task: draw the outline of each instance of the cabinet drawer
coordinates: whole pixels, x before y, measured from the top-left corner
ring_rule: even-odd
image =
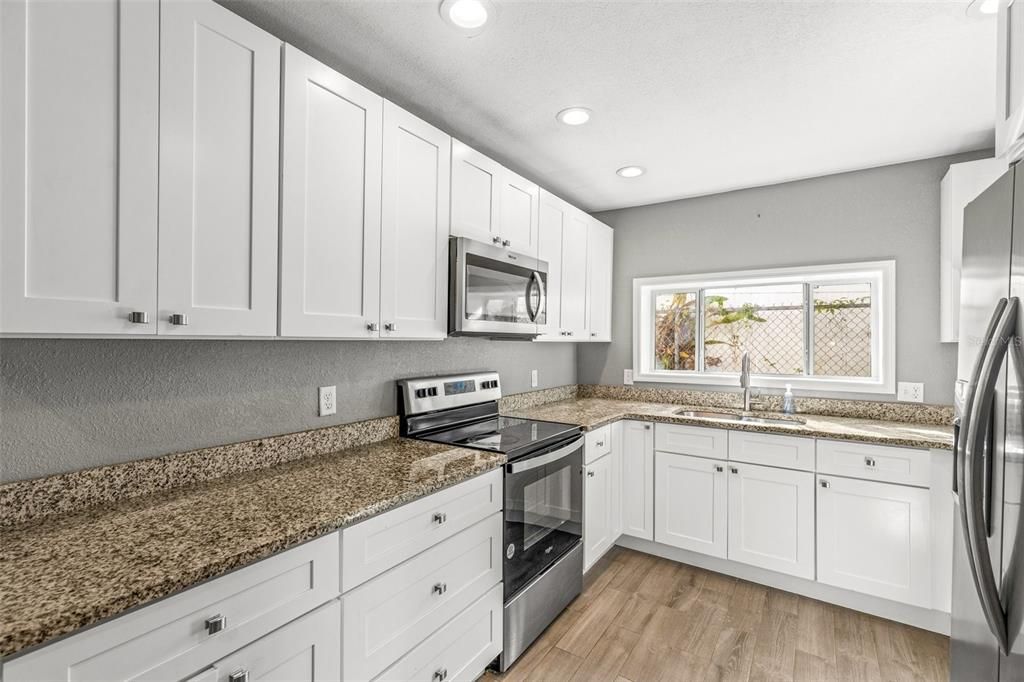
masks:
[[[726,459],[728,452],[728,431],[721,429],[673,424],[658,423],[655,428],[655,450],[659,451],[686,455]]]
[[[786,468],[813,471],[815,466],[815,441],[810,438],[787,436],[751,432],[729,431],[729,460]]]
[[[443,627],[425,640],[380,676],[377,680],[391,682],[436,682],[440,678],[447,682],[472,681],[478,678],[485,667],[502,651],[503,615],[503,588],[499,583],[485,595]]]
[[[612,446],[612,425],[609,424],[585,433],[585,463],[589,464],[610,453]]]
[[[163,679],[180,679],[244,646],[339,595],[338,537],[335,533],[287,551],[81,633],[4,664],[4,681],[11,682],[25,680],[124,680],[153,676]],[[224,617],[223,629],[211,635],[205,622],[217,616]]]
[[[346,594],[343,599],[343,623],[344,679],[365,680],[373,678],[500,582],[502,577],[502,514],[496,514]]]
[[[926,487],[930,486],[930,452],[926,450],[841,441],[825,440],[817,440],[817,460],[819,473],[838,475],[864,479]]]
[[[342,542],[342,590],[346,592],[406,560],[488,517],[502,508],[502,469],[497,469],[344,529],[341,534]]]

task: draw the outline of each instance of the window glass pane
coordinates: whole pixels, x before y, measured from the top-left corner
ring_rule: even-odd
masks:
[[[655,295],[654,346],[654,370],[694,370],[696,361],[695,343],[696,337],[696,310],[697,296],[695,292],[661,292]]]
[[[704,336],[705,372],[740,372],[742,352],[749,351],[752,373],[796,375],[804,373],[804,324],[803,285],[795,284],[727,287],[705,290],[705,332]]]
[[[872,376],[871,349],[872,322],[871,317],[871,283],[854,284],[826,284],[813,286],[813,376],[868,377]]]

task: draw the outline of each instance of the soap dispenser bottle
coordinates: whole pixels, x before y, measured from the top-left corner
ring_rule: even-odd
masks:
[[[786,414],[795,414],[796,410],[795,401],[792,391],[791,384],[786,384],[785,391],[783,396],[782,411]]]

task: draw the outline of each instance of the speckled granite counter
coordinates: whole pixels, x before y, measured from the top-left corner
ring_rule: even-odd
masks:
[[[335,452],[73,513],[0,529],[0,656],[7,656],[206,580],[492,469],[504,463],[504,455],[396,438]]]
[[[919,424],[805,414],[796,415],[807,423],[779,424],[757,424],[682,417],[675,412],[686,409],[737,412],[725,408],[631,401],[597,398],[582,398],[551,403],[512,412],[516,416],[576,424],[585,429],[592,429],[622,419],[635,419],[791,435],[858,441],[886,445],[941,449],[951,449],[953,444],[953,431],[951,426]]]

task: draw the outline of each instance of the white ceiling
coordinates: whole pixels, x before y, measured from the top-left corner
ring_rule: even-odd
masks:
[[[219,0],[232,9],[358,81],[589,211],[650,203],[991,147],[995,102],[995,19],[967,17],[966,2],[749,1],[745,2],[566,1],[530,2],[495,0],[497,15],[481,35],[468,39],[439,19],[439,1],[331,0]],[[595,111],[590,124],[573,129],[554,120],[557,110],[579,104]],[[649,173],[637,179],[621,179],[614,170],[628,164],[643,165]]]

